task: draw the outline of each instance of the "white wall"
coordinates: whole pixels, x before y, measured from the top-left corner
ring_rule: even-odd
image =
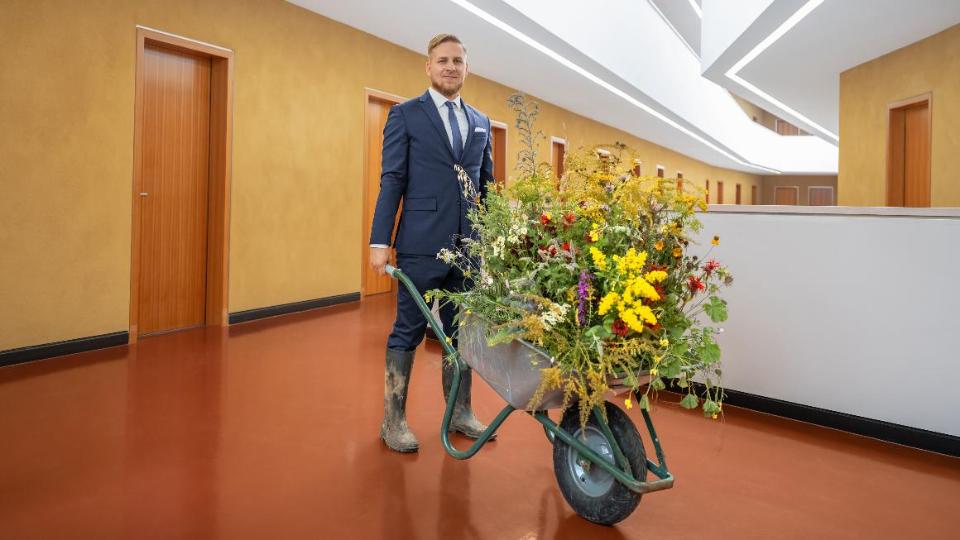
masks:
[[[947,434],[960,436],[960,414],[956,408],[960,391],[960,266],[960,210],[928,210],[849,208],[745,207],[714,205],[702,216],[703,228],[698,249],[705,251],[713,234],[721,236],[721,243],[711,256],[729,266],[736,280],[726,293],[730,315],[722,336],[724,386],[735,390]],[[944,217],[874,215],[870,213],[940,214]]]

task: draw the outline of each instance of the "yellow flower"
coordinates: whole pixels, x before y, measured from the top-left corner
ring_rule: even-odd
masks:
[[[653,358],[653,360],[655,364],[659,364],[662,360],[662,357],[657,355],[656,354]]]
[[[604,315],[609,312],[614,303],[618,301],[619,297],[618,293],[614,292],[610,292],[602,299],[598,307],[598,311],[599,315]]]
[[[633,408],[632,400],[630,398],[627,398],[624,402],[625,405],[628,410]]]
[[[645,280],[652,283],[663,282],[669,275],[664,271],[658,270],[654,270],[647,273],[644,277]]]
[[[637,306],[636,311],[637,315],[644,320],[647,324],[653,325],[657,323],[656,317],[648,306],[642,306],[642,305],[638,307]],[[639,332],[642,330],[635,330]]]
[[[620,312],[620,317],[628,326],[628,327],[637,332],[642,332],[643,328],[643,325],[638,318],[635,312],[631,309],[627,309]]]
[[[446,343],[448,344],[452,344],[452,338],[448,336],[445,339]]]
[[[654,377],[656,377],[658,374],[658,370],[657,368],[653,368],[649,370],[649,374]]]
[[[467,315],[471,315],[472,314],[472,310],[468,309],[467,308],[466,313]]]
[[[663,347],[668,347],[670,342],[669,341],[667,338],[662,338],[659,343]]]
[[[720,237],[718,236],[714,236],[711,242],[711,243],[713,246],[717,246],[719,245]]]
[[[593,260],[595,266],[601,271],[606,270],[606,257],[600,250],[595,247],[591,247],[590,250]]]
[[[628,291],[632,290],[635,294],[653,301],[659,301],[660,297],[655,288],[647,282],[641,278],[638,278],[633,280],[628,286]]]
[[[672,253],[674,257],[678,258],[682,256],[682,250],[679,246],[674,248]]]
[[[712,419],[715,420],[719,417],[718,416],[715,412],[712,416]]]
[[[663,250],[665,246],[663,241],[662,240],[658,240],[654,245],[654,246],[657,251],[661,251]]]

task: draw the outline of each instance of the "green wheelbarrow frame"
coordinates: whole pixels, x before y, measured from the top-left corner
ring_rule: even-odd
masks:
[[[648,411],[641,409],[659,464],[646,458],[646,468],[660,480],[647,482],[638,480],[614,437],[610,428],[598,407],[594,407],[593,413],[614,453],[615,464],[612,464],[551,420],[545,411],[526,411],[542,425],[551,444],[558,438],[576,450],[580,456],[606,471],[630,490],[642,494],[672,488],[675,479],[668,469],[661,445]],[[458,351],[449,343],[441,325],[432,314],[431,310],[414,284],[401,270],[388,264],[385,271],[404,285],[414,300],[438,338],[447,356],[453,359],[456,364],[440,430],[441,441],[446,452],[455,459],[463,460],[473,457],[490,439],[510,414],[518,409],[509,404],[504,407],[478,439],[466,450],[457,450],[450,441],[449,429],[461,381],[461,372],[466,366]]]

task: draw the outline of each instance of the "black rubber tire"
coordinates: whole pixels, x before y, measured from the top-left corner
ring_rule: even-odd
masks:
[[[571,453],[577,452],[558,437],[554,441],[553,457],[555,474],[562,494],[574,511],[585,519],[594,523],[610,526],[622,521],[634,511],[640,502],[642,495],[632,491],[616,480],[605,471],[593,465],[591,476],[604,475],[614,481],[607,487],[601,482],[602,493],[596,492],[596,486],[591,494],[571,468]],[[606,405],[607,420],[616,441],[626,457],[636,478],[641,481],[645,481],[647,476],[646,457],[643,443],[635,426],[625,412],[608,401]],[[566,432],[576,436],[581,433],[578,407],[574,404],[568,408],[564,415],[560,425]],[[588,433],[599,431],[600,427],[592,413],[587,426]]]

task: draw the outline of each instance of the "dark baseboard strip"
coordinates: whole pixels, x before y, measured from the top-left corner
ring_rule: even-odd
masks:
[[[113,333],[33,346],[24,347],[0,352],[0,367],[59,356],[128,344],[128,331]]]
[[[292,313],[347,303],[359,301],[361,297],[359,292],[345,294],[286,304],[253,309],[232,313],[229,316],[229,323],[233,324]]]
[[[724,403],[730,405],[869,437],[885,441],[960,458],[960,437],[848,414],[757,395],[735,390],[724,389]],[[695,387],[699,394],[706,389],[697,383]],[[679,389],[668,384],[668,390],[676,393]]]

